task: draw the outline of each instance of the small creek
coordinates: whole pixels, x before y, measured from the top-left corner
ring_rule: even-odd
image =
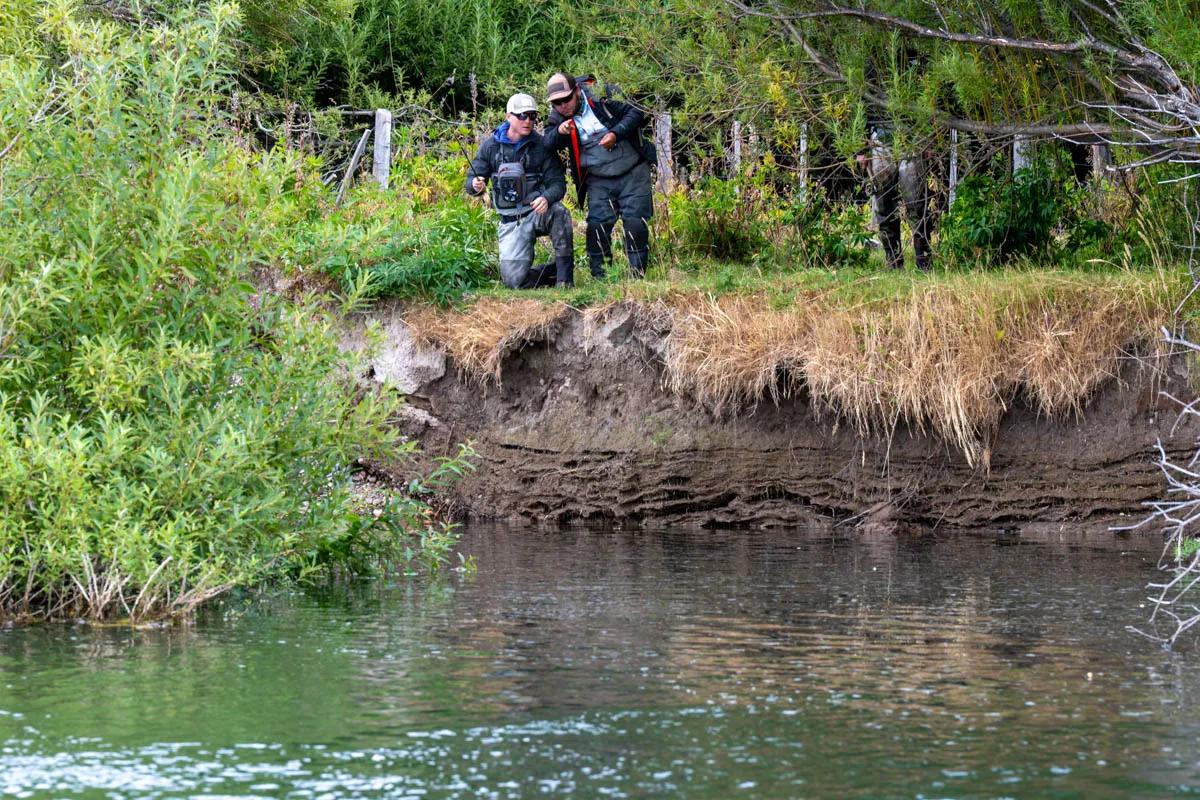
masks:
[[[51,625],[0,631],[0,795],[19,797],[295,797],[300,798],[759,797],[1161,797],[1200,793],[1200,660],[1191,644],[1172,654],[1123,630],[1145,618],[1138,605],[1158,551],[1153,541],[1068,544],[992,536],[862,539],[792,532],[540,531],[488,526],[470,528],[461,549],[478,557],[479,575],[426,588],[382,580],[333,590],[222,602],[185,628],[140,630]]]

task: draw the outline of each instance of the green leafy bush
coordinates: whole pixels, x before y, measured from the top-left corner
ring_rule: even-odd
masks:
[[[986,174],[968,176],[958,187],[955,203],[942,220],[940,248],[941,254],[957,261],[990,260],[1004,261],[1014,256],[1042,250],[1052,242],[1052,231],[1063,211],[1062,194],[1048,170],[1037,168],[1020,171],[1011,178],[998,179]]]
[[[379,243],[369,254],[361,253],[351,262],[343,260],[327,263],[326,269],[341,281],[348,290],[367,276],[367,296],[412,297],[429,299],[443,305],[457,301],[468,291],[490,284],[494,279],[495,223],[487,208],[455,197],[433,212],[417,219],[412,226],[393,231],[393,236]]]
[[[386,421],[390,408],[373,394],[357,396],[338,381],[350,367],[318,312],[257,291],[248,280],[279,235],[271,208],[294,191],[303,166],[284,154],[252,154],[239,147],[223,124],[219,101],[229,93],[226,44],[237,25],[235,6],[215,1],[204,14],[187,9],[163,24],[133,28],[87,21],[70,0],[55,0],[39,8],[38,35],[28,50],[0,59],[0,293],[0,616],[141,618],[184,611],[229,587],[298,569],[348,526],[348,469],[355,458],[404,452]]]
[[[868,213],[864,208],[853,205],[833,206],[819,188],[814,187],[807,198],[793,197],[782,207],[781,222],[786,226],[782,246],[783,257],[795,267],[823,268],[864,266],[870,258],[870,243],[872,236],[868,228]]]
[[[459,300],[465,293],[496,281],[496,217],[487,207],[463,194],[464,163],[458,159],[415,156],[395,162],[388,193],[369,182],[351,192],[344,207],[333,209],[326,191],[312,181],[304,186],[295,208],[285,212],[284,234],[275,244],[275,256],[289,272],[320,271],[333,278],[343,291],[363,299],[394,297],[428,300],[445,305]]]
[[[363,509],[350,514],[347,525],[331,529],[319,539],[300,566],[300,574],[370,574],[384,571],[397,564],[421,565],[432,572],[447,564],[458,537],[456,526],[434,520],[429,506],[411,499],[433,495],[474,468],[471,461],[476,454],[470,445],[460,445],[456,456],[438,458],[436,467],[426,476],[414,479],[408,487],[408,495],[394,497],[380,510]]]
[[[986,174],[969,176],[960,186],[955,203],[941,223],[938,253],[950,264],[998,264],[1016,257],[1029,257],[1044,263],[1072,264],[1078,267],[1107,264],[1123,245],[1132,245],[1137,255],[1125,254],[1128,265],[1155,263],[1165,265],[1177,256],[1146,252],[1147,243],[1160,243],[1186,230],[1187,220],[1164,221],[1174,213],[1174,185],[1161,186],[1144,175],[1137,181],[1146,185],[1134,192],[1107,184],[1102,187],[1077,181],[1066,150],[1048,150],[1041,153],[1035,165],[1010,177],[997,178]],[[1146,214],[1130,206],[1130,199],[1141,196]]]
[[[755,192],[744,193],[740,180],[708,177],[690,190],[681,189],[672,193],[668,199],[669,224],[667,245],[679,255],[746,261],[767,244],[764,210]]]
[[[735,179],[707,178],[692,188],[676,190],[668,198],[664,243],[669,254],[678,257],[748,262],[765,273],[801,269],[863,266],[869,259],[871,236],[866,208],[854,204],[832,205],[818,185],[811,187],[806,197],[791,192],[786,175],[781,174],[770,157]]]

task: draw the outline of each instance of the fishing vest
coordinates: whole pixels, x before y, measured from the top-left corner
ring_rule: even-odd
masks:
[[[540,183],[540,176],[535,173],[527,173],[523,164],[519,161],[500,163],[491,179],[492,197],[494,209],[503,216],[520,215],[530,210],[529,199],[531,185]]]
[[[580,157],[581,165],[589,174],[601,177],[612,177],[625,174],[641,161],[641,156],[628,140],[619,140],[610,151],[600,145],[600,141],[607,131],[589,135],[580,130]]]

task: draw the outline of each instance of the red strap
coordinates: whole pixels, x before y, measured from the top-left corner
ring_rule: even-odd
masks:
[[[577,192],[580,204],[582,206],[586,179],[586,174],[585,170],[582,166],[581,155],[577,126],[573,120],[571,120],[570,132],[571,138],[571,143],[578,179]]]

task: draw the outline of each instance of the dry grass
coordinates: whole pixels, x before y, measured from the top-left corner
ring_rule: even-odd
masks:
[[[667,332],[664,354],[666,384],[672,392],[689,394],[719,412],[735,413],[765,400],[777,401],[806,387],[815,410],[866,434],[889,436],[900,423],[938,435],[963,452],[970,463],[986,468],[1003,414],[1019,395],[1050,418],[1077,416],[1093,392],[1117,375],[1128,356],[1162,356],[1158,328],[1169,321],[1182,293],[1182,283],[1167,273],[1076,274],[1039,272],[1011,272],[928,279],[887,294],[843,286],[803,290],[783,309],[767,293],[715,296],[678,291],[639,305],[639,326]],[[503,357],[526,342],[544,338],[566,308],[530,299],[483,299],[465,312],[418,311],[409,320],[418,335],[445,347],[464,372],[480,380],[498,380]],[[617,306],[636,301],[628,299],[587,311],[585,323],[592,329]]]
[[[417,308],[406,314],[405,321],[418,338],[445,348],[463,374],[482,383],[491,380],[499,383],[504,357],[528,343],[543,340],[549,335],[551,326],[564,315],[566,307],[560,303],[548,304],[535,299],[507,300],[489,298],[478,301],[464,311],[447,312],[432,308]]]
[[[797,366],[796,356],[812,333],[807,308],[792,307],[784,311],[773,311],[764,296],[722,298],[689,298],[674,306],[674,323],[667,341],[667,385],[676,393],[689,393],[719,413],[753,405],[762,399],[778,400],[780,396],[780,375]]]
[[[815,408],[847,422],[862,434],[889,435],[900,422],[935,433],[962,450],[970,463],[986,467],[1003,412],[1023,392],[1041,413],[1060,418],[1079,413],[1091,394],[1104,382],[1117,376],[1123,359],[1137,352],[1157,355],[1158,327],[1169,319],[1177,294],[1167,282],[1147,281],[1145,277],[1068,277],[1040,275],[936,282],[917,287],[903,297],[851,305],[830,295],[817,295],[791,308],[773,312],[761,298],[726,297],[710,300],[705,307],[680,311],[670,337],[667,362],[670,386],[676,391],[687,391],[717,408],[736,408],[807,386]]]

